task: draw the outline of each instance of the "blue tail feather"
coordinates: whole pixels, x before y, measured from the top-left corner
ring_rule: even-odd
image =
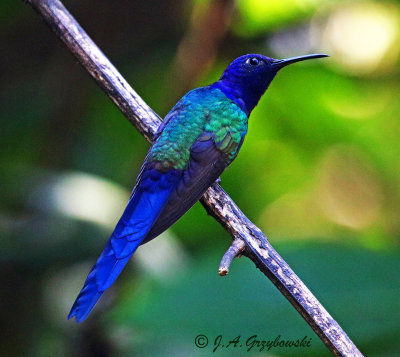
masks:
[[[160,214],[174,188],[179,181],[181,176],[179,171],[172,169],[166,173],[162,174],[153,169],[143,173],[142,179],[135,192],[131,198],[122,216],[109,240],[105,248],[90,272],[81,291],[73,305],[67,319],[75,317],[77,322],[84,321],[105,290],[111,286],[117,278],[137,248],[143,240]]]

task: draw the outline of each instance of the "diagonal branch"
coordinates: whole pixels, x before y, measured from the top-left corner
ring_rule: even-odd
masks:
[[[237,254],[241,253],[251,259],[260,270],[270,279],[313,329],[329,349],[337,356],[363,356],[360,352],[342,329],[269,243],[266,236],[246,217],[219,184],[215,182],[202,197],[201,202],[209,214],[215,218],[234,238],[233,245],[224,256],[225,260],[223,268],[228,269],[230,262]],[[158,115],[142,100],[100,50],[66,9],[59,0],[25,0],[38,12],[49,26],[66,45],[82,65],[91,75],[96,82],[113,101],[126,117],[147,140],[151,141],[161,121]]]

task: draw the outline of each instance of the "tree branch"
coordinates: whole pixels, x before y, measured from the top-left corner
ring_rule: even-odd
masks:
[[[265,236],[241,211],[219,184],[215,183],[207,191],[202,198],[201,202],[209,214],[215,218],[234,238],[233,244],[225,254],[221,264],[223,269],[227,270],[231,261],[239,252],[251,259],[260,270],[270,279],[313,329],[329,349],[337,356],[363,356],[360,352],[334,319],[329,314],[270,244]],[[82,65],[91,75],[97,83],[141,134],[150,142],[161,121],[158,115],[142,100],[100,50],[66,9],[59,0],[25,0],[38,12],[49,26],[66,45]]]

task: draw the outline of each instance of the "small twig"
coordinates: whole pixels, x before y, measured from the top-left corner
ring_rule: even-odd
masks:
[[[235,238],[230,246],[223,256],[223,257],[219,266],[219,271],[218,271],[220,276],[224,276],[228,274],[229,272],[229,268],[232,261],[235,257],[239,256],[241,252],[245,249],[245,243],[242,239],[238,238]]]
[[[244,242],[243,254],[251,259],[256,265],[277,287],[313,329],[329,349],[337,356],[363,356],[347,335],[269,243],[266,236],[241,211],[220,185],[215,183],[206,192],[200,201],[209,213],[235,238]],[[160,119],[135,92],[84,31],[59,0],[26,0],[43,18],[50,27],[67,46],[83,66],[92,76],[96,82],[113,101],[128,119],[147,140],[151,140],[160,123]],[[228,257],[234,256],[232,251]]]

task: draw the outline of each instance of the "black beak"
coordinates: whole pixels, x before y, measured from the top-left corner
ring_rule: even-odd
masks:
[[[293,57],[285,59],[277,60],[273,61],[273,66],[278,70],[286,66],[297,62],[306,60],[311,59],[321,58],[325,57],[329,57],[329,55],[323,54],[310,54],[308,55]]]

